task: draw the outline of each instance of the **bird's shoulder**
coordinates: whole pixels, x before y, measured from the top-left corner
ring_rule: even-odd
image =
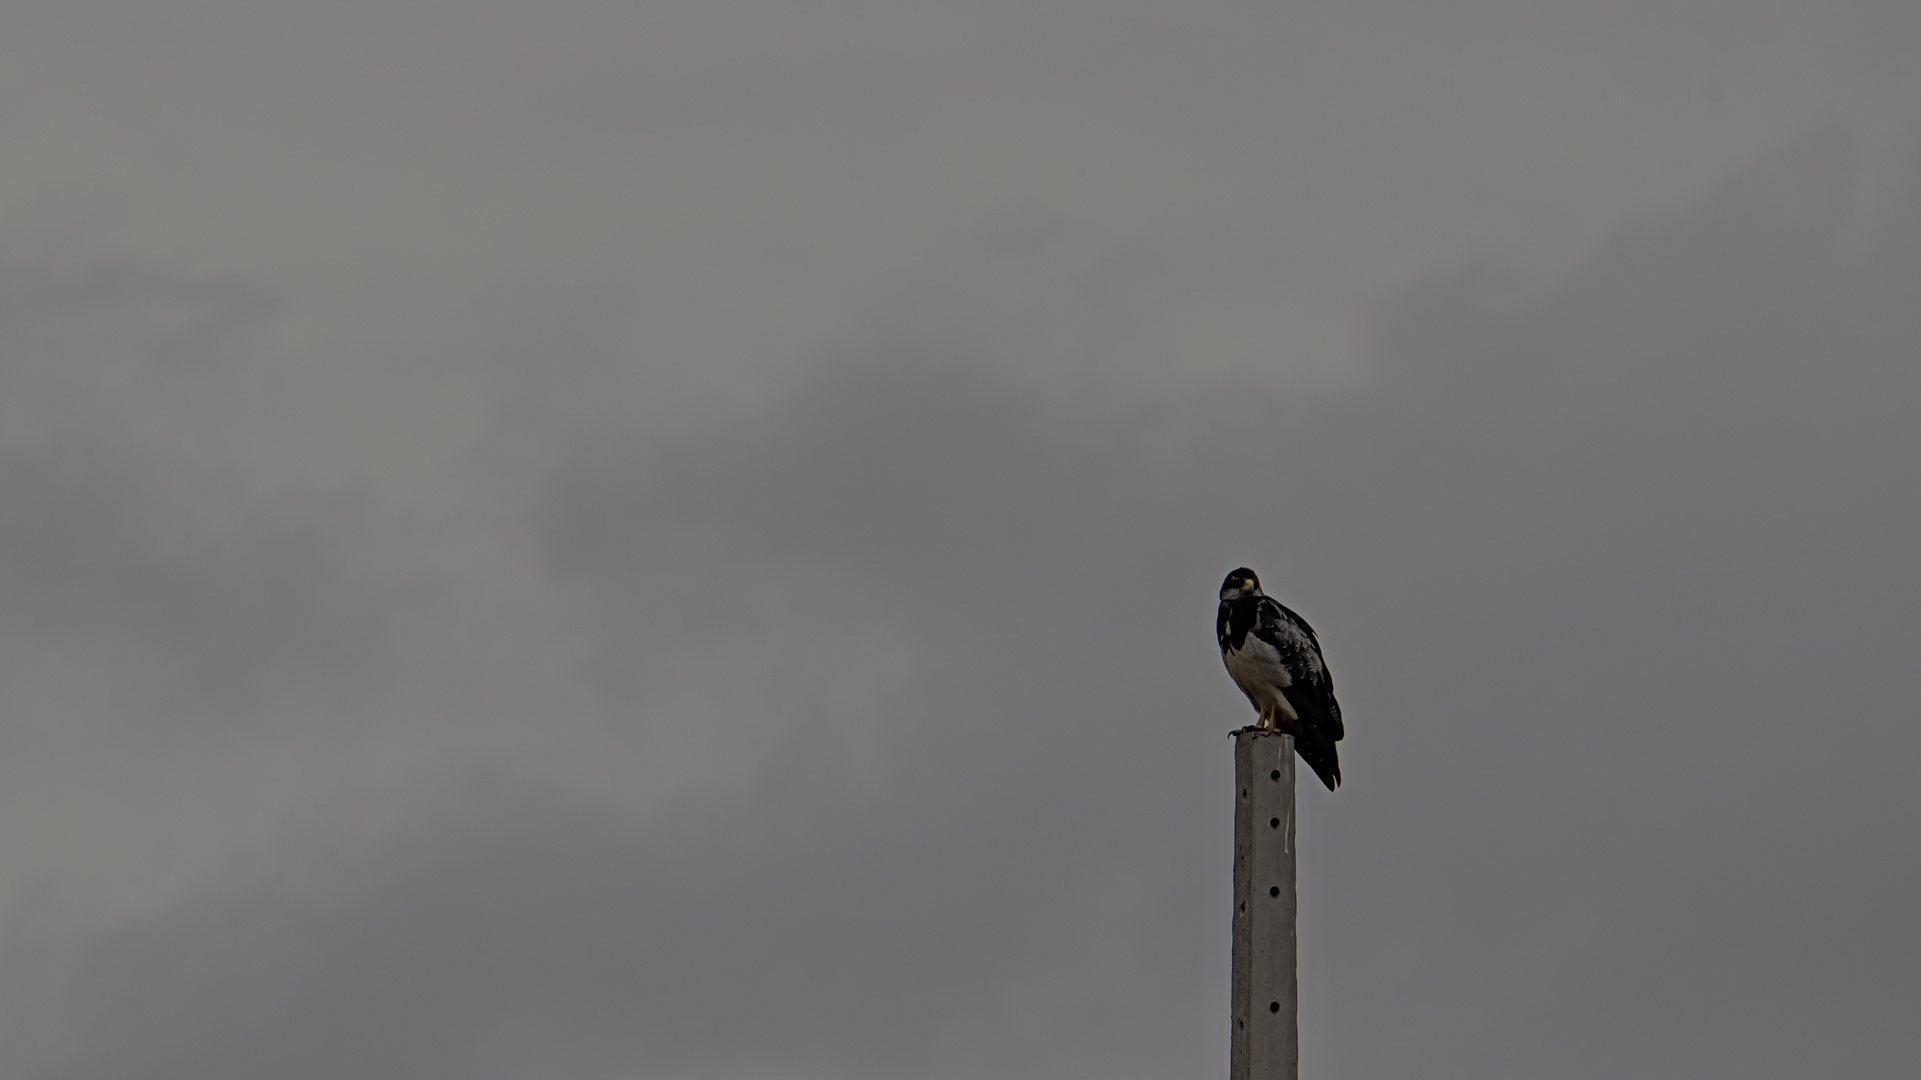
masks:
[[[1307,620],[1296,612],[1270,597],[1262,596],[1260,600],[1259,622],[1261,626],[1290,627],[1299,632],[1318,653],[1320,647],[1317,634]]]
[[[1324,669],[1317,636],[1304,619],[1290,609],[1269,597],[1261,596],[1254,614],[1253,634],[1276,649],[1289,666],[1302,674],[1315,674]]]

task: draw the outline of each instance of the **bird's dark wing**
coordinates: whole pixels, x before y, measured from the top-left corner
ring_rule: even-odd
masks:
[[[1273,602],[1275,607],[1279,609],[1279,615],[1290,620],[1304,632],[1316,653],[1320,652],[1320,645],[1316,632],[1306,620],[1296,612],[1277,602]]]
[[[1313,713],[1313,720],[1337,741],[1345,736],[1340,709],[1335,698],[1331,675],[1322,655],[1317,635],[1310,625],[1296,613],[1270,598],[1262,597],[1254,634],[1277,650],[1293,681],[1284,693],[1305,722]]]
[[[1262,597],[1253,634],[1277,650],[1293,682],[1281,691],[1300,718],[1301,734],[1297,741],[1297,750],[1331,790],[1339,784],[1340,774],[1335,744],[1345,736],[1339,704],[1334,696],[1331,675],[1322,656],[1317,635],[1302,617],[1270,598]]]

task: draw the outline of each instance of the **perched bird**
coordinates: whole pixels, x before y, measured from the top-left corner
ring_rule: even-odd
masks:
[[[1341,781],[1336,744],[1344,735],[1341,713],[1315,631],[1296,613],[1264,594],[1255,571],[1244,567],[1230,572],[1221,585],[1216,632],[1226,670],[1259,713],[1255,727],[1276,730],[1293,736],[1298,754],[1332,792]]]

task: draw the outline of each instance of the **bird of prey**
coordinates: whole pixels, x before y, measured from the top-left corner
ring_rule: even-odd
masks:
[[[1298,754],[1332,792],[1341,781],[1336,744],[1344,735],[1341,713],[1315,631],[1298,614],[1263,593],[1257,574],[1244,566],[1229,573],[1221,585],[1216,631],[1226,670],[1259,713],[1256,727],[1293,735]]]

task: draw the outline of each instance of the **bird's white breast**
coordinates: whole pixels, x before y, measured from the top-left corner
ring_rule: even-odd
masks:
[[[1280,690],[1292,684],[1292,678],[1276,649],[1250,632],[1246,637],[1242,648],[1224,650],[1223,659],[1228,672],[1257,710],[1274,710],[1289,719],[1298,719],[1296,714]]]

